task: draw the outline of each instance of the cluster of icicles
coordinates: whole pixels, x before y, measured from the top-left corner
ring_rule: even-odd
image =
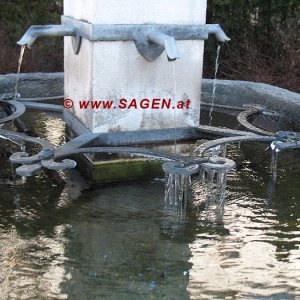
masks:
[[[225,201],[227,178],[227,174],[230,168],[221,168],[217,163],[215,168],[213,163],[202,163],[197,170],[195,166],[185,171],[179,172],[182,166],[177,162],[169,162],[164,164],[165,178],[164,218],[164,230],[172,235],[184,227],[186,220],[186,215],[187,203],[193,198],[191,186],[195,184],[198,185],[197,190],[201,190],[201,202],[205,203],[208,212],[221,217]],[[205,153],[205,157],[217,160],[226,156],[226,144],[211,149]],[[197,155],[196,151],[193,153],[195,158]],[[175,165],[179,168],[174,168]]]

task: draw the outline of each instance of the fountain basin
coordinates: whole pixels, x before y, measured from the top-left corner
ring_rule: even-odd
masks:
[[[217,80],[216,93],[214,102],[217,104],[241,107],[245,105],[257,104],[262,105],[271,110],[279,112],[285,118],[298,125],[300,120],[299,114],[300,110],[300,94],[267,84],[246,81],[230,80]],[[209,79],[203,79],[202,84],[202,95],[201,102],[211,103],[211,96],[213,88],[213,80]],[[221,108],[216,108],[217,111],[225,111]]]

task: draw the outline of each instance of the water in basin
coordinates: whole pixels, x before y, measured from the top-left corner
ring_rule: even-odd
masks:
[[[249,167],[250,160],[262,153],[267,145],[256,143],[244,143],[240,149],[236,146],[228,146],[228,157],[239,162],[239,170],[228,174],[227,196],[222,220],[213,220],[211,210],[201,202],[201,191],[196,185],[194,189],[195,204],[188,206],[185,223],[174,231],[170,222],[166,222],[164,214],[164,187],[163,178],[140,182],[134,182],[103,186],[84,191],[80,195],[74,191],[79,183],[75,180],[64,189],[53,185],[45,175],[41,174],[28,179],[25,183],[13,185],[10,166],[7,157],[0,157],[1,168],[0,219],[0,291],[1,299],[215,299],[295,299],[300,296],[300,190],[299,186],[300,172],[300,153],[295,150],[279,155],[276,186],[270,179],[270,160],[257,167]],[[64,123],[54,115],[30,112],[25,116],[28,128],[57,145],[64,142]],[[11,150],[7,142],[6,151]]]

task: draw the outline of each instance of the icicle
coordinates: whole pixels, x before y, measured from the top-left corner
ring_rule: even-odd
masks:
[[[272,141],[270,148],[271,146],[272,153],[271,170],[271,174],[273,182],[276,183],[277,177],[277,173],[278,157],[280,150],[281,149],[277,148],[275,143],[273,142]]]
[[[234,162],[226,158],[220,157],[211,157],[207,163],[203,163],[200,170],[199,181],[201,185],[200,188],[203,190],[199,194],[200,199],[197,199],[199,204],[205,202],[205,211],[206,215],[205,219],[208,224],[222,224],[222,221],[226,196],[227,176],[228,171],[234,168],[235,166]],[[225,152],[223,147],[223,153]]]

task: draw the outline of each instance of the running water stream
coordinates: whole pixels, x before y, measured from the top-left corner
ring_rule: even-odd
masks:
[[[222,46],[220,43],[217,48],[216,55],[215,65],[214,78],[213,86],[212,97],[211,106],[209,114],[209,125],[211,125],[212,119],[212,115],[214,107],[215,93],[216,92],[217,78],[219,66],[219,62],[220,52]]]
[[[18,85],[20,76],[20,72],[22,63],[25,50],[26,46],[27,45],[22,45],[24,46],[21,46],[20,54],[18,62],[18,66],[17,70],[16,81],[14,97],[14,100],[16,100],[18,96]]]
[[[24,46],[21,46],[20,55],[18,61],[15,89],[14,94],[14,100],[16,101],[18,97],[18,87],[20,75],[21,67],[25,50],[26,45],[22,45]],[[11,145],[15,144],[19,146],[21,152],[25,152],[26,148],[25,143],[21,142],[18,142],[6,137],[0,136],[3,138],[9,141],[10,141]],[[15,188],[13,188],[14,198],[14,205],[17,210],[21,209],[20,208],[20,196],[19,194]],[[14,186],[17,185],[17,181],[13,163],[10,164],[12,182]],[[22,177],[22,183],[25,183],[26,181],[25,177]],[[11,123],[14,124],[14,118]],[[12,150],[12,146],[10,151],[13,152]]]
[[[174,105],[173,110],[173,114],[174,132],[174,152],[176,155],[177,151],[177,132],[176,134],[177,128],[176,112],[176,108]],[[177,92],[176,79],[176,67],[175,62],[177,61],[173,61],[172,63],[173,67],[173,100],[174,104],[175,104]]]

